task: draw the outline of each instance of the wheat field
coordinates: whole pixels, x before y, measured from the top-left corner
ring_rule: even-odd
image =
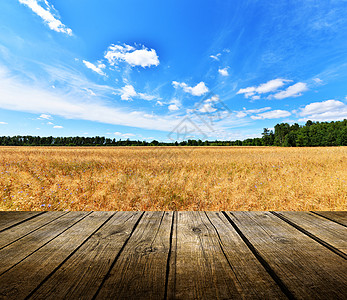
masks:
[[[126,147],[104,148],[0,147],[0,210],[233,210],[347,210],[347,147],[312,148],[240,147]]]

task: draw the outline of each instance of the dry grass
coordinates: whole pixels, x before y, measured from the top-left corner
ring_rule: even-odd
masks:
[[[321,148],[211,147],[185,148],[148,147],[114,148],[49,148],[27,147],[0,147],[0,210],[346,210],[347,190],[347,147]]]

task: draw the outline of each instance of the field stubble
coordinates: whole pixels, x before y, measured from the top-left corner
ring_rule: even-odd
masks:
[[[0,210],[347,210],[347,147],[319,148],[235,147],[131,147],[97,148],[0,147]]]

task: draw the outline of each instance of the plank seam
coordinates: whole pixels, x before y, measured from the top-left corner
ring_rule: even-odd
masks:
[[[42,211],[44,212],[41,212],[28,218],[21,221],[1,230],[0,231],[1,234],[2,232],[12,228],[23,223],[39,216],[45,213],[46,213],[46,211]]]
[[[347,255],[343,252],[336,248],[330,244],[321,239],[315,235],[311,233],[306,230],[288,219],[284,216],[276,212],[272,211],[271,212],[271,213],[285,222],[292,226],[296,229],[309,237],[328,249],[346,260],[347,260]]]
[[[165,215],[165,210],[162,214],[158,227],[154,236],[152,239],[150,246],[151,247],[152,247],[155,240],[160,230],[161,226],[162,223]]]
[[[1,247],[0,246],[0,250],[1,250],[16,242],[32,233],[53,222],[58,219],[67,214],[67,212],[65,213],[42,225],[24,235],[9,243]]]
[[[45,282],[49,280],[58,269],[62,267],[61,266],[81,248],[92,236],[102,227],[113,217],[115,213],[114,213],[101,224],[96,230],[91,233],[87,239],[86,239],[73,251],[54,269],[51,273],[47,275],[45,279],[24,299],[26,300],[30,298],[30,297],[34,295],[34,294]],[[93,211],[77,222],[70,226],[70,228],[85,218],[93,212]]]
[[[271,277],[278,285],[281,290],[285,295],[289,299],[296,299],[292,293],[276,273],[271,267],[265,259],[263,258],[259,252],[255,247],[248,239],[239,228],[232,220],[224,210],[223,212],[222,212],[229,222],[234,228],[244,242],[253,254],[258,260],[267,272]]]
[[[134,232],[141,220],[144,214],[144,212],[143,211],[141,215],[134,225],[132,230],[131,232],[116,256],[113,261],[108,271],[104,277],[101,283],[96,292],[92,298],[92,300],[96,299],[107,279],[110,275],[111,271],[119,258],[125,247],[132,236]]]
[[[164,300],[166,300],[168,297],[168,286],[170,271],[170,265],[172,249],[173,236],[173,232],[175,217],[175,212],[174,210],[172,218],[172,222],[170,232],[170,238],[168,255],[166,267],[166,271],[165,286]]]
[[[331,221],[345,227],[347,227],[346,225],[340,222],[330,218],[326,216],[322,215],[317,212],[313,211],[309,211],[312,213],[316,215]]]
[[[0,276],[1,276],[13,268],[26,259],[32,255],[46,245],[62,234],[67,230],[82,220],[86,217],[92,213],[90,212],[85,216],[65,229],[60,233],[42,245],[34,251],[26,256],[22,259],[13,265],[8,269],[1,273]],[[63,214],[61,217],[65,215],[67,214]],[[59,219],[57,218],[52,221]]]
[[[207,214],[205,210],[205,214],[207,218],[215,230],[217,234],[218,238],[218,242],[221,250],[224,256],[227,261],[229,266],[237,281],[239,285],[239,287],[238,289],[240,293],[241,296],[242,294],[242,286],[241,282],[236,274],[234,269],[225,252],[223,247],[223,243],[221,239],[220,235],[216,227],[212,222],[208,215]]]

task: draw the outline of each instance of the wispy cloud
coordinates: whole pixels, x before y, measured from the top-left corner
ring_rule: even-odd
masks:
[[[153,115],[150,117],[146,117],[146,112],[124,109],[118,107],[112,106],[102,99],[96,97],[92,102],[84,97],[82,93],[66,91],[58,89],[49,89],[41,86],[36,83],[32,84],[25,83],[18,78],[9,73],[9,71],[0,65],[0,88],[1,92],[0,103],[0,108],[9,110],[20,111],[38,114],[55,115],[69,119],[86,120],[116,125],[128,126],[155,130],[170,131],[177,126],[177,118],[168,116]],[[24,95],[22,91],[25,91]]]
[[[5,125],[9,123],[4,122],[0,122],[0,125]]]
[[[92,63],[88,62],[90,61],[83,60],[83,64],[84,63],[86,67],[99,74],[99,75],[106,76],[106,74],[101,70],[104,69],[106,67],[105,64],[99,63],[97,66]]]
[[[236,117],[241,118],[243,118],[247,116],[247,115],[256,114],[266,111],[271,109],[271,107],[267,107],[256,109],[250,109],[248,110],[244,107],[242,111],[237,111],[236,113]]]
[[[291,113],[287,111],[283,110],[272,110],[274,111],[270,111],[262,113],[252,116],[251,115],[251,119],[255,120],[266,119],[273,119],[287,117],[291,115]]]
[[[221,53],[219,53],[215,55],[210,55],[210,59],[211,58],[215,60],[219,61],[219,57],[221,56]]]
[[[137,135],[130,133],[124,133],[124,134],[120,132],[114,132],[114,135],[117,136],[125,138],[129,138],[134,137]]]
[[[282,78],[278,78],[269,81],[258,86],[253,86],[241,89],[236,93],[239,94],[244,94],[246,98],[257,96],[259,96],[259,94],[263,94],[273,92],[277,90],[288,82],[292,81],[291,80],[281,79]],[[259,97],[255,98],[258,99]]]
[[[53,128],[58,129],[62,129],[63,127],[64,126],[56,125],[54,126],[53,127]]]
[[[295,84],[291,86],[290,86],[285,90],[277,93],[270,97],[272,97],[276,99],[282,99],[290,97],[298,97],[302,95],[302,91],[303,92],[308,90],[307,84],[302,82],[299,82]]]
[[[108,47],[108,48],[104,56],[111,65],[114,65],[119,62],[125,62],[132,66],[140,66],[144,68],[152,66],[159,66],[159,59],[157,54],[154,49],[149,49],[144,46],[140,47],[140,49],[136,49],[135,47],[125,44],[121,45],[117,45],[113,44]]]
[[[37,0],[17,0],[21,3],[27,6],[35,13],[48,25],[50,29],[55,31],[58,32],[64,33],[71,36],[72,34],[72,30],[65,25],[55,16],[53,12],[55,11],[54,7],[48,3],[49,2],[45,0],[44,3],[46,7],[46,9],[39,5]]]
[[[200,96],[206,94],[209,90],[205,84],[203,81],[202,83],[202,81],[195,86],[193,87],[188,86],[186,83],[182,82],[173,81],[172,84],[176,89],[179,87],[183,88],[184,92],[189,93],[195,96]]]
[[[317,121],[332,121],[336,120],[347,119],[347,104],[340,101],[334,100],[327,100],[320,102],[314,102],[307,105],[299,110],[298,115],[301,117],[300,122],[308,120]]]

